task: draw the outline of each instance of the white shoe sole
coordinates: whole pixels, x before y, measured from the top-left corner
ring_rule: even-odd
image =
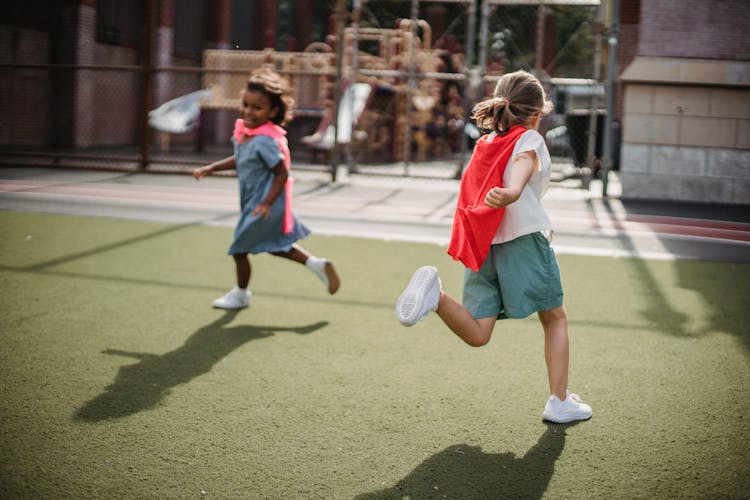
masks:
[[[592,414],[582,415],[576,415],[558,416],[543,414],[543,421],[559,424],[563,424],[575,422],[588,420],[592,418]]]
[[[249,307],[249,302],[248,304],[240,305],[235,305],[231,306],[227,305],[213,303],[213,308],[227,310],[237,310],[247,308]]]
[[[420,316],[426,296],[435,284],[438,278],[438,272],[436,268],[431,266],[425,266],[416,270],[407,286],[398,299],[396,305],[396,316],[403,326],[412,326],[422,319]]]

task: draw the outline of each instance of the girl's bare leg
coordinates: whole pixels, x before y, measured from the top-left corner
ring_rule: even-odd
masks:
[[[540,311],[538,315],[545,334],[545,359],[547,364],[550,393],[555,395],[561,400],[565,400],[568,383],[569,353],[569,342],[567,324],[567,315],[564,307],[560,306],[547,311]]]
[[[293,245],[290,251],[286,252],[273,252],[272,255],[292,260],[301,264],[305,264],[310,255],[307,251],[297,245]]]
[[[438,307],[436,312],[446,325],[460,338],[469,345],[475,347],[483,346],[489,342],[496,321],[496,317],[474,318],[465,307],[443,292],[441,291]]]
[[[294,244],[290,251],[286,252],[275,252],[273,255],[291,260],[307,266],[321,279],[330,294],[334,294],[339,289],[340,283],[340,279],[334,269],[333,265],[328,260],[315,258],[308,253],[305,249]],[[312,256],[313,260],[309,261]]]
[[[251,265],[247,253],[242,253],[240,254],[234,254],[233,256],[236,266],[237,286],[240,288],[246,289],[249,283],[251,274]]]

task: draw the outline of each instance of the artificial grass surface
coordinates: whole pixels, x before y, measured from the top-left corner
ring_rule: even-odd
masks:
[[[232,229],[19,213],[0,212],[0,498],[364,498],[747,498],[750,487],[750,336],[745,313],[750,299],[750,265],[560,256],[571,330],[571,387],[594,407],[594,419],[572,426],[545,425],[540,418],[547,392],[541,328],[535,319],[499,322],[490,345],[477,350],[464,345],[434,316],[408,330],[395,321],[394,302],[416,266],[438,265],[446,292],[460,298],[462,269],[434,245],[313,236],[303,246],[334,261],[344,281],[339,294],[330,297],[309,270],[268,255],[254,257],[253,306],[234,315],[210,308],[211,301],[233,285],[233,263],[225,255]]]

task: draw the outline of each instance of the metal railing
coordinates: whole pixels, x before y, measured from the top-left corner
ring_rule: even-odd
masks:
[[[243,80],[249,69],[213,67],[148,67],[133,65],[4,65],[0,65],[0,84],[8,91],[0,127],[0,165],[59,166],[161,172],[182,172],[231,154],[229,137],[239,101],[231,98],[236,89],[225,91],[222,99],[204,105],[196,128],[182,134],[168,134],[149,127],[149,112],[169,100],[201,89],[218,78]],[[362,114],[355,121],[350,142],[319,150],[301,139],[319,132],[326,106],[324,85],[334,86],[335,71],[330,66],[320,69],[280,66],[278,71],[297,83],[297,100],[304,106],[288,127],[295,168],[329,172],[335,181],[336,167],[342,162],[351,173],[459,178],[474,139],[466,134],[467,116],[465,90],[471,83],[466,74],[429,71],[358,68],[355,80],[372,83],[372,89]],[[595,153],[590,124],[599,111],[567,112],[556,117],[549,129],[564,126],[567,133],[550,136],[552,154],[576,168],[587,167]],[[551,80],[551,87],[601,87],[596,81]],[[317,79],[316,101],[304,82]],[[487,75],[480,80],[480,86],[492,85],[497,76]],[[43,109],[47,112],[29,114],[30,109]],[[585,122],[583,134],[576,120]],[[299,91],[308,91],[305,99],[299,97]]]

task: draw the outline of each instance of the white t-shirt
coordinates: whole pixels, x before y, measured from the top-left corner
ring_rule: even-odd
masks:
[[[543,137],[538,131],[531,129],[523,133],[516,143],[514,149],[503,176],[503,184],[508,184],[514,159],[520,152],[535,151],[537,159],[535,170],[518,199],[506,207],[505,214],[493,240],[492,244],[504,243],[524,235],[542,231],[550,240],[552,233],[552,225],[540,201],[549,186],[551,174],[551,159]]]

